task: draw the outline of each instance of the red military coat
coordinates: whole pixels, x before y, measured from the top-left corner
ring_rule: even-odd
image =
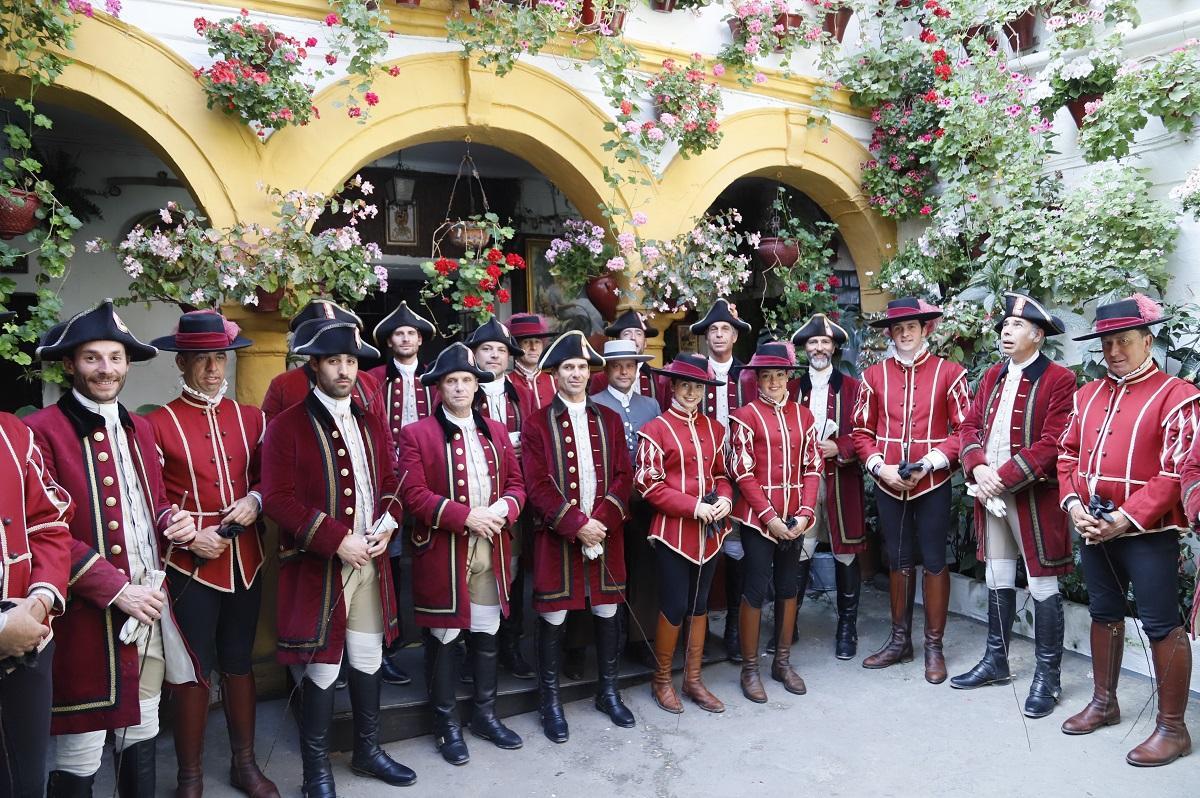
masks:
[[[696,413],[688,414],[673,404],[665,413],[644,425],[638,432],[640,438],[634,482],[641,494],[655,509],[648,537],[657,539],[692,562],[702,564],[716,555],[730,528],[728,516],[720,522],[718,535],[706,536],[704,524],[695,517],[695,511],[702,498],[712,491],[732,502],[733,488],[725,472],[724,448],[727,430],[717,421],[708,415]]]
[[[386,364],[367,371],[367,375],[378,381],[381,385],[382,409],[394,445],[398,447],[399,434],[404,414],[404,388],[401,374],[393,359],[389,359]],[[423,386],[419,376],[426,368],[419,365],[414,374],[414,393],[416,404],[416,420],[428,417],[437,405],[439,398],[437,386]]]
[[[628,512],[632,481],[632,467],[623,431],[623,421],[611,410],[588,399],[586,404],[587,428],[596,483],[593,507],[581,507],[580,476],[576,469],[576,437],[580,432],[573,427],[567,406],[558,398],[548,407],[529,416],[523,432],[522,454],[529,502],[534,514],[534,607],[539,613],[584,608],[589,602],[594,606],[622,602],[626,578],[622,528]],[[607,527],[603,553],[596,560],[585,559],[575,534],[591,518]]]
[[[811,412],[797,402],[785,399],[781,404],[774,404],[760,397],[731,412],[730,438],[727,450],[727,473],[738,489],[738,497],[732,513],[734,519],[756,530],[771,543],[777,540],[766,531],[769,523],[777,517],[785,522],[792,516],[813,523],[820,482],[824,476],[823,459],[817,446],[817,437]]]
[[[834,368],[830,376],[826,400],[826,419],[836,422],[838,431],[833,440],[839,450],[835,457],[824,460],[825,500],[825,513],[829,526],[831,547],[836,555],[861,553],[867,550],[862,467],[854,444],[853,431],[853,411],[856,406],[860,381]],[[806,372],[789,384],[789,395],[807,408],[810,403],[812,385],[810,375]]]
[[[644,363],[638,370],[637,388],[639,394],[650,397],[659,403],[660,409],[664,411],[670,406],[672,396],[670,380],[664,376],[655,374],[648,369]],[[604,390],[608,385],[607,375],[603,370],[593,375],[589,383],[588,394],[592,395]]]
[[[342,657],[346,630],[346,610],[343,600],[342,562],[336,552],[343,538],[353,532],[356,503],[351,457],[332,416],[315,394],[279,414],[268,426],[263,445],[262,485],[264,513],[280,527],[277,621],[277,660],[284,665],[336,664]],[[403,520],[395,471],[387,452],[388,434],[377,416],[365,413],[356,402],[350,407],[364,444],[371,482],[375,487],[375,514],[368,527],[387,512],[399,523]],[[397,601],[392,583],[390,560],[386,552],[375,557],[386,644],[390,644],[398,634]]]
[[[283,411],[303,401],[311,391],[316,381],[315,375],[309,364],[305,363],[299,367],[288,370],[273,378],[263,399],[262,410],[268,423]],[[386,425],[387,419],[385,414],[380,381],[368,371],[360,371],[352,396],[354,403],[374,414]]]
[[[41,452],[35,443],[32,431],[14,415],[0,412],[0,483],[4,488],[0,493],[0,599],[24,599],[36,588],[46,589],[54,595],[55,612],[65,609],[70,566],[72,539],[68,526],[76,510],[70,496],[48,475]]]
[[[186,394],[146,415],[152,426],[161,461],[167,499],[193,514],[198,528],[219,525],[223,516],[222,509],[260,488],[260,449],[265,423],[262,411],[224,398],[214,407]],[[189,575],[195,570],[195,580],[223,592],[234,592],[236,571],[243,585],[252,585],[264,561],[259,529],[257,523],[235,539],[217,559],[200,563],[188,552],[176,549],[169,554],[167,565]]]
[[[1023,369],[1013,408],[1008,434],[1011,458],[997,467],[997,473],[1016,502],[1023,552],[1036,552],[1036,559],[1025,561],[1029,575],[1037,577],[1065,574],[1073,570],[1073,553],[1067,517],[1059,507],[1057,476],[1058,440],[1066,427],[1075,391],[1075,373],[1042,355]],[[977,465],[987,465],[987,442],[995,423],[1009,362],[1005,359],[989,368],[982,377],[970,409],[959,429],[962,466],[968,481],[973,481],[972,472]],[[981,502],[975,501],[975,522],[978,560],[986,561],[986,509]]]
[[[1060,499],[1065,510],[1076,499],[1087,505],[1093,492],[1110,500],[1134,523],[1127,536],[1167,530],[1185,533],[1189,526],[1181,503],[1180,470],[1186,454],[1193,445],[1200,408],[1196,407],[1200,392],[1193,384],[1164,373],[1151,358],[1121,383],[1109,376],[1084,384],[1075,394],[1072,414],[1059,443],[1058,474]]]
[[[914,463],[936,448],[949,462],[950,467],[924,473],[914,489],[905,496],[898,495],[880,481],[876,488],[898,499],[918,497],[949,481],[959,454],[960,443],[956,430],[965,417],[970,405],[970,397],[964,369],[959,365],[933,355],[926,349],[916,357],[912,366],[904,366],[893,356],[873,365],[864,372],[855,409],[853,438],[859,458],[870,469],[873,457],[882,457],[885,464],[896,465],[903,460]]]
[[[428,628],[469,628],[471,615],[468,588],[468,553],[470,533],[465,524],[471,508],[466,481],[467,455],[460,428],[446,418],[444,406],[440,406],[431,417],[402,428],[400,443],[400,482],[405,509],[412,517],[414,618],[417,624]],[[499,423],[475,413],[476,433],[486,458],[491,479],[488,504],[505,501],[509,526],[517,522],[526,498],[520,467],[506,429]],[[509,604],[511,536],[508,526],[493,538],[493,567],[502,613],[507,617]]]
[[[53,406],[42,409],[26,419],[43,454],[48,475],[75,498],[77,510],[71,521],[71,562],[66,613],[55,622],[57,644],[53,665],[52,735],[136,726],[141,721],[138,693],[140,665],[136,646],[120,643],[119,633],[128,616],[111,603],[128,582],[129,564],[118,473],[119,465],[102,416],[87,409],[69,392]],[[165,546],[162,532],[170,525],[171,507],[166,498],[151,425],[146,419],[128,414],[122,406],[120,415],[142,491],[148,502],[160,549]],[[198,663],[184,652],[168,607],[162,622],[168,681],[179,683],[198,681]]]
[[[556,396],[557,388],[554,376],[547,372],[537,371],[532,376],[525,374],[520,368],[516,368],[507,375],[519,395],[528,415],[549,405]]]

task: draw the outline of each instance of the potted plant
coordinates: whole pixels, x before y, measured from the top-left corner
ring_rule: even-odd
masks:
[[[465,58],[476,57],[480,66],[493,69],[499,77],[511,72],[521,55],[535,56],[562,31],[572,30],[580,25],[582,5],[580,0],[516,0],[510,3],[499,0],[485,0],[470,6],[466,15],[457,11],[446,20],[448,40],[460,44]]]
[[[675,141],[684,157],[699,154],[718,145],[721,139],[717,117],[722,105],[721,94],[715,81],[709,80],[700,54],[693,54],[687,66],[681,66],[673,59],[663,60],[662,69],[645,81],[646,91],[651,95],[658,117],[658,124],[629,122],[625,123],[639,129],[644,144],[650,146],[667,138]],[[657,135],[653,132],[656,128],[661,132]]]
[[[650,6],[652,10],[664,13],[669,13],[676,9],[697,10],[708,6],[713,0],[651,0]]]
[[[589,299],[605,319],[615,318],[618,301],[618,287],[615,276],[625,268],[625,258],[617,254],[612,245],[605,242],[605,229],[584,220],[568,219],[564,224],[564,233],[551,241],[545,257],[550,266],[550,273],[556,277],[566,295],[571,296],[584,289]]]
[[[765,275],[779,286],[779,294],[768,303],[765,291],[762,309],[764,319],[772,329],[780,330],[817,312],[832,314],[837,311],[836,293],[841,281],[832,273],[832,262],[836,254],[834,242],[838,227],[830,222],[804,220],[792,213],[787,190],[781,185],[772,204],[771,226],[775,236],[759,238],[757,251],[766,268]]]
[[[630,278],[630,290],[640,295],[646,308],[653,313],[675,313],[709,306],[718,298],[731,296],[745,285],[750,276],[749,258],[738,250],[750,242],[749,236],[738,229],[743,217],[735,208],[720,212],[699,217],[692,228],[667,241],[650,240],[642,242],[638,249],[643,267]]]
[[[915,97],[885,102],[873,111],[871,118],[875,125],[869,145],[871,156],[862,166],[862,188],[871,207],[887,218],[905,219],[930,214],[933,204],[932,191],[936,181],[932,153],[936,140],[942,136],[939,94],[931,88],[927,93]]]
[[[1193,218],[1200,220],[1200,165],[1189,172],[1182,183],[1171,191],[1170,196],[1172,200],[1179,202],[1181,211],[1192,214]]]
[[[1078,127],[1083,127],[1087,103],[1100,99],[1113,85],[1119,62],[1119,54],[1114,50],[1102,47],[1073,57],[1055,57],[1048,62],[1030,93],[1030,99],[1039,102],[1043,114],[1049,116],[1066,105]]]
[[[486,228],[487,239],[493,244],[467,249],[461,258],[443,257],[437,244],[443,231],[436,234],[433,256],[420,267],[428,279],[420,292],[426,302],[437,300],[449,305],[455,310],[482,323],[495,311],[495,302],[508,302],[511,297],[509,289],[502,285],[505,276],[514,270],[527,268],[524,259],[515,253],[505,254],[502,248],[512,239],[514,232],[512,227],[501,224],[496,214],[489,212],[470,217],[468,221]]]
[[[382,61],[388,54],[392,23],[388,11],[377,0],[328,0],[331,13],[326,16],[325,22],[330,31],[326,61],[329,65],[345,63],[346,77],[338,83],[348,87],[345,99],[333,103],[335,108],[344,107],[348,116],[364,122],[370,113],[370,108],[380,103],[379,94],[374,90],[374,79],[383,70]],[[418,7],[420,0],[403,0],[398,4]],[[386,70],[392,78],[399,74],[399,67],[394,66]],[[316,43],[315,37],[305,43]]]
[[[822,30],[839,43],[843,42],[847,27],[850,19],[854,13],[853,7],[842,3],[838,0],[808,0],[819,11],[825,11],[822,20]]]
[[[814,26],[807,32],[802,29],[805,20],[802,15],[790,12],[784,0],[738,0],[731,8],[732,14],[725,19],[733,39],[719,51],[717,57],[721,62],[737,71],[739,83],[749,89],[756,71],[755,64],[761,58],[773,52],[783,54],[782,63],[786,67],[791,52],[802,42],[819,40],[822,32],[820,26]]]
[[[1003,28],[1013,53],[1021,53],[1035,46],[1037,42],[1034,32],[1037,19],[1037,6],[1031,6],[1005,22]]]

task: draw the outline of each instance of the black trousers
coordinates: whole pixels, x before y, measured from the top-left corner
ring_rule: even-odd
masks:
[[[903,501],[895,498],[881,490],[875,490],[880,528],[892,570],[914,567],[914,554],[919,551],[921,563],[928,573],[940,574],[946,566],[946,549],[950,526],[951,504],[951,484],[948,480],[937,488],[916,498]]]
[[[775,598],[780,599],[795,598],[798,591],[799,561],[804,539],[775,542],[768,540],[757,530],[751,527],[742,526],[741,538],[744,552],[745,581],[743,587],[743,597],[752,608],[759,609],[766,599],[768,583],[773,583]],[[735,606],[731,611],[737,612]]]
[[[252,664],[252,653],[261,599],[261,579],[256,579],[252,587],[245,587],[236,568],[234,579],[235,590],[231,593],[219,591],[193,579],[189,583],[189,575],[167,567],[167,578],[175,617],[181,632],[199,661],[203,677],[207,680],[214,670],[233,675],[249,674]]]
[[[52,681],[52,661],[55,645],[52,640],[39,655],[33,668],[19,668],[0,679],[0,727],[3,733],[3,757],[0,761],[0,798],[38,798],[45,794],[45,772],[47,749],[50,736],[50,716]]]
[[[1132,582],[1137,605],[1137,613],[1149,640],[1156,642],[1163,639],[1183,622],[1178,602],[1179,576],[1179,543],[1177,533],[1172,530],[1149,534],[1119,537],[1108,542],[1081,546],[1081,562],[1089,597],[1089,612],[1095,622],[1112,623],[1122,620],[1128,613],[1125,597]]]
[[[673,626],[681,626],[685,615],[701,616],[706,614],[708,597],[716,567],[717,558],[713,557],[700,566],[683,557],[660,541],[655,541],[654,546],[660,611]]]

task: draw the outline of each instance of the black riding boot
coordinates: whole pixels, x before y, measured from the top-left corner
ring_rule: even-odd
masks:
[[[521,748],[523,744],[521,737],[502,723],[496,715],[495,708],[497,692],[497,636],[491,634],[472,632],[472,649],[474,653],[474,711],[468,726],[471,733],[482,739],[490,741],[499,748],[511,750]]]
[[[624,705],[618,689],[620,637],[618,616],[607,618],[594,616],[594,622],[597,656],[598,683],[595,704],[597,709],[609,716],[614,724],[623,728],[631,728],[635,726],[635,719],[631,711]]]
[[[322,689],[309,679],[304,678],[301,683],[300,749],[303,774],[302,794],[307,798],[336,798],[335,786],[329,756],[329,731],[332,721],[335,693],[334,686]]]
[[[984,656],[979,663],[966,673],[952,678],[950,686],[960,689],[972,689],[993,684],[1004,684],[1012,680],[1007,654],[1015,613],[1015,589],[1007,588],[998,590],[989,590],[988,613],[988,632]]]
[[[845,565],[835,559],[835,575],[838,618],[835,646],[835,657],[840,660],[848,660],[856,657],[857,647],[857,630],[856,625],[861,589],[861,573],[859,564],[856,559]]]
[[[1064,636],[1064,619],[1063,600],[1060,593],[1042,601],[1035,600],[1035,651],[1036,667],[1024,709],[1026,716],[1033,718],[1044,717],[1052,712],[1061,695],[1060,675]]]
[[[155,738],[127,746],[115,759],[114,764],[120,764],[117,773],[117,791],[120,798],[153,798],[156,793],[156,767]]]
[[[725,574],[726,614],[723,640],[729,662],[739,663],[743,661],[741,652],[739,628],[739,609],[744,588],[745,568],[743,560],[737,560],[727,555],[725,559]]]
[[[569,736],[569,730],[561,700],[559,686],[559,668],[566,623],[556,626],[539,617],[538,624],[538,667],[540,702],[540,713],[543,730],[547,738],[556,743],[566,742]]]
[[[425,644],[425,669],[433,721],[433,730],[435,746],[444,759],[452,765],[462,765],[469,761],[469,753],[463,737],[457,711],[456,687],[458,682],[458,660],[455,651],[460,648],[457,638],[444,646],[432,633],[426,633]]]
[[[383,673],[365,674],[351,667],[348,677],[348,684],[351,701],[355,735],[351,770],[360,775],[372,777],[394,786],[409,786],[417,780],[413,770],[397,762],[387,755],[378,744],[378,726],[380,707],[380,693]]]

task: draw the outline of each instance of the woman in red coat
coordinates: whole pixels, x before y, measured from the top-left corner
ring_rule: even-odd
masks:
[[[702,655],[707,623],[707,598],[721,545],[731,529],[726,518],[732,510],[732,486],[726,475],[723,453],[727,431],[716,419],[698,412],[706,387],[720,384],[709,377],[708,358],[694,354],[681,354],[666,368],[653,370],[671,379],[672,405],[663,415],[641,427],[635,474],[635,486],[656,511],[648,534],[655,549],[660,608],[655,643],[657,666],[652,685],[654,699],[662,709],[675,713],[684,711],[671,680],[671,662],[684,618],[688,619],[683,693],[708,712],[722,712],[725,706],[701,682]]]

